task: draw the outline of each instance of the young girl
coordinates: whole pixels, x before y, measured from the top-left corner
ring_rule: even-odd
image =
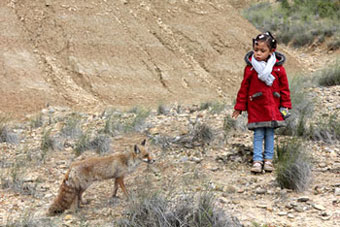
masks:
[[[254,130],[253,149],[253,164],[251,171],[255,173],[262,172],[262,168],[266,171],[270,172],[274,170],[272,162],[274,151],[274,129],[285,125],[284,118],[291,107],[290,93],[287,76],[283,64],[285,61],[285,57],[282,53],[275,52],[277,42],[270,32],[266,32],[257,36],[253,41],[253,50],[246,54],[245,59],[247,65],[244,71],[244,77],[237,95],[236,103],[232,117],[236,119],[240,115],[242,111],[248,111],[248,129]],[[264,158],[262,153],[263,147],[264,140]]]

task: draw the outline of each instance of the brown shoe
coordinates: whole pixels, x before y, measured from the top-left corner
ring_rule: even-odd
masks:
[[[264,169],[266,172],[270,172],[274,171],[274,167],[272,161],[270,160],[266,160],[264,163]]]
[[[253,164],[252,169],[251,167],[251,172],[256,173],[261,173],[262,171],[262,162],[258,161],[255,161]]]

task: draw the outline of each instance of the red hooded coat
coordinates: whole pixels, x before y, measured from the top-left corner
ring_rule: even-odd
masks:
[[[252,130],[261,127],[270,127],[275,128],[286,125],[284,120],[279,110],[280,106],[291,109],[291,104],[289,86],[287,76],[283,64],[285,60],[285,56],[281,53],[275,52],[277,61],[272,70],[272,74],[275,78],[272,86],[268,86],[258,78],[258,74],[252,66],[251,63],[251,57],[253,53],[252,51],[246,54],[245,59],[247,65],[244,71],[244,77],[237,95],[236,104],[234,108],[236,110],[248,112],[248,129]]]

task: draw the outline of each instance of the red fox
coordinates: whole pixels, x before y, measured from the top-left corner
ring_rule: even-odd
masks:
[[[134,145],[134,151],[123,153],[119,153],[104,157],[95,157],[72,163],[68,171],[67,171],[60,187],[58,195],[47,211],[47,215],[51,216],[62,213],[72,205],[75,212],[79,208],[82,201],[82,194],[93,182],[103,180],[115,178],[115,182],[112,197],[116,197],[118,186],[119,185],[126,196],[129,197],[123,181],[125,176],[126,175],[134,170],[141,162],[151,163],[155,162],[147,151],[145,147],[146,140],[143,140],[141,145]]]

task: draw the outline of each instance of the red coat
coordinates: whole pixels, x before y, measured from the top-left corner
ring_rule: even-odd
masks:
[[[281,126],[285,126],[285,122],[279,110],[280,107],[285,107],[291,109],[291,103],[289,87],[287,76],[283,64],[285,60],[284,55],[277,52],[275,53],[277,61],[273,68],[272,74],[275,78],[272,86],[268,86],[258,78],[258,74],[252,66],[251,61],[252,51],[246,55],[245,60],[247,64],[244,71],[244,77],[237,95],[236,104],[234,108],[236,110],[248,112],[248,129],[253,129],[261,127],[269,127],[276,128]]]

